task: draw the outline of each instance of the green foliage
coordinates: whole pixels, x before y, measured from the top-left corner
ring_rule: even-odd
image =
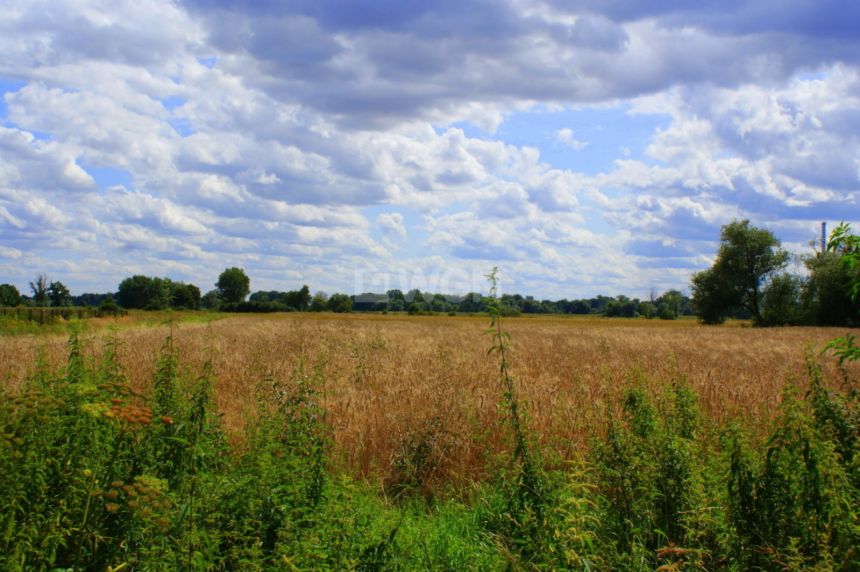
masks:
[[[242,268],[232,267],[223,271],[219,276],[216,287],[222,300],[226,303],[237,303],[243,301],[248,295],[250,291],[250,280]]]
[[[840,263],[851,273],[850,278],[850,296],[855,299],[860,295],[860,236],[852,234],[850,225],[843,222],[832,232],[827,247],[828,251],[840,254]]]
[[[731,285],[725,277],[712,268],[693,274],[691,285],[692,293],[692,303],[695,314],[702,323],[711,325],[723,323],[737,305],[739,300],[733,291]]]
[[[200,291],[196,285],[173,281],[168,278],[149,277],[141,275],[136,275],[125,279],[119,285],[117,294],[120,305],[125,308],[153,310],[162,310],[170,308],[194,310],[199,309],[201,300]]]
[[[192,284],[187,284],[174,282],[170,282],[170,304],[172,308],[179,309],[196,310],[200,308],[201,296],[200,289],[196,286]]]
[[[200,302],[201,307],[205,309],[216,310],[220,307],[223,302],[219,291],[217,290],[212,290],[203,295]]]
[[[309,286],[305,285],[298,290],[285,292],[275,291],[258,291],[251,294],[249,301],[255,303],[263,304],[260,308],[271,307],[276,307],[281,309],[274,311],[306,311],[310,309],[312,297],[311,298]]]
[[[855,342],[855,336],[851,334],[846,334],[845,336],[839,337],[832,340],[827,343],[824,348],[825,351],[830,351],[838,358],[840,366],[847,361],[855,361],[860,360],[860,347]]]
[[[788,252],[782,249],[779,242],[770,231],[750,226],[748,219],[727,224],[721,228],[721,242],[714,265],[709,269],[694,275],[692,282],[693,300],[697,315],[703,323],[719,323],[739,309],[747,310],[757,324],[761,321],[761,302],[762,288],[771,276],[786,266],[789,256]]]
[[[240,302],[226,303],[221,303],[217,308],[223,312],[256,313],[290,312],[295,310],[295,309],[280,302],[272,301],[249,300]]]
[[[488,353],[497,355],[499,362],[499,378],[502,392],[501,407],[513,444],[510,461],[506,471],[502,473],[501,485],[505,491],[506,505],[501,514],[500,530],[505,534],[509,549],[517,551],[527,560],[531,560],[538,554],[543,541],[542,537],[545,530],[543,526],[546,503],[545,479],[540,466],[540,461],[530,444],[526,426],[527,420],[525,413],[521,408],[519,397],[509,367],[508,359],[510,335],[502,329],[503,305],[498,296],[498,269],[494,268],[487,277],[491,284],[487,309],[492,322],[486,333],[491,336],[493,342]]]
[[[246,452],[239,456],[229,455],[212,399],[213,371],[208,361],[198,379],[189,382],[180,375],[174,346],[169,336],[162,348],[150,400],[129,390],[117,356],[122,351],[114,337],[107,341],[102,364],[87,366],[80,337],[70,337],[68,365],[62,372],[52,372],[42,365],[21,393],[0,400],[0,568],[5,570],[129,568],[155,570],[198,569],[266,569],[287,564],[304,569],[313,568],[342,569],[384,562],[393,552],[373,549],[390,543],[391,523],[379,522],[380,505],[373,496],[344,481],[328,485],[326,461],[329,441],[319,398],[322,381],[320,365],[309,372],[300,367],[289,384],[271,380]]]
[[[680,291],[676,290],[669,290],[658,297],[655,301],[659,318],[665,320],[673,320],[679,318],[684,312],[685,302],[684,297]]]
[[[326,295],[321,292],[316,293],[311,301],[310,311],[315,312],[321,312],[327,310],[327,303],[328,299]]]
[[[29,283],[31,290],[33,293],[33,301],[34,305],[42,307],[43,306],[48,306],[50,301],[49,294],[49,279],[45,274],[41,273],[37,275],[35,282],[31,282]]]
[[[860,236],[851,234],[850,226],[844,223],[834,230],[828,244],[828,251],[839,253],[840,266],[848,272],[848,283],[845,291],[849,293],[853,304],[857,308],[860,297]],[[855,345],[855,337],[849,334],[832,340],[825,346],[825,350],[831,350],[838,358],[841,366],[846,361],[855,361],[860,360],[860,346]]]
[[[132,309],[151,309],[155,310],[167,308],[170,302],[169,288],[166,282],[159,278],[152,278],[141,275],[137,275],[123,279],[118,287],[118,302],[122,307]]]
[[[120,308],[114,299],[112,294],[108,294],[103,301],[99,304],[99,308],[100,312],[107,313],[117,312]]]
[[[842,256],[834,249],[816,255],[806,260],[809,276],[802,293],[802,302],[809,323],[826,326],[847,326],[860,324],[860,300],[851,297],[852,279],[859,272],[842,263]]]
[[[284,304],[297,310],[303,312],[309,310],[310,308],[312,298],[310,294],[310,290],[307,285],[303,285],[298,291],[290,291],[283,294],[283,300]]]
[[[614,549],[617,567],[633,567],[637,560],[644,559],[652,566],[658,565],[657,553],[662,547],[682,547],[686,550],[702,539],[713,537],[713,531],[699,529],[695,518],[706,504],[701,490],[705,480],[697,471],[702,450],[695,440],[699,424],[696,396],[684,383],[680,381],[667,390],[658,408],[642,388],[634,386],[625,393],[621,419],[611,419],[606,437],[595,445],[593,454],[598,480],[602,514],[600,536],[610,542]],[[698,547],[697,559],[703,559],[705,548]]]
[[[55,307],[62,307],[70,305],[71,301],[71,297],[69,289],[61,282],[55,281],[50,283],[48,290],[48,294],[51,301],[51,305]]]
[[[804,321],[800,298],[803,285],[798,277],[785,273],[774,275],[763,291],[760,325],[771,326],[798,325]]]
[[[860,545],[860,528],[856,525],[860,512],[860,493],[855,456],[858,421],[856,404],[828,394],[821,385],[816,373],[812,373],[812,405],[797,398],[795,388],[789,386],[785,393],[779,422],[768,442],[763,455],[755,455],[739,436],[732,438],[729,483],[729,514],[736,536],[734,540],[737,560],[746,569],[774,569],[778,566],[797,570],[823,564],[829,569],[856,569],[860,562],[856,547]]]
[[[0,306],[10,307],[17,306],[21,300],[21,296],[19,291],[14,285],[8,284],[0,284]]]
[[[353,303],[351,299],[347,294],[335,293],[330,296],[325,307],[330,311],[338,313],[347,313],[351,311]]]

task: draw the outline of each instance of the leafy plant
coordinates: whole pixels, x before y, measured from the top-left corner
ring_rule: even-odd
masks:
[[[827,246],[828,251],[840,253],[840,263],[852,272],[853,276],[848,287],[853,301],[860,295],[860,237],[851,233],[850,225],[842,222],[832,233]],[[839,359],[840,366],[846,361],[855,361],[860,360],[860,346],[856,345],[854,336],[850,334],[832,340],[825,346],[825,350],[831,350]]]

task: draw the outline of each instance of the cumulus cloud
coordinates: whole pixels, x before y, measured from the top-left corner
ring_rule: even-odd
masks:
[[[575,150],[581,150],[587,147],[588,143],[575,138],[573,130],[570,128],[565,127],[556,131],[556,137],[559,142]]]
[[[771,226],[802,245],[804,228],[856,212],[860,185],[860,84],[856,2],[738,2],[696,5],[667,2],[529,0],[401,3],[313,1],[121,2],[15,0],[0,7],[0,259],[0,271],[22,284],[38,271],[66,274],[75,289],[110,289],[127,273],[164,274],[209,286],[224,266],[246,266],[259,288],[349,289],[356,267],[455,269],[459,276],[480,276],[490,265],[504,263],[512,288],[565,297],[685,286],[692,270],[707,264],[721,225],[738,216]],[[567,117],[540,134],[514,132],[506,120],[535,109]],[[663,127],[634,141],[625,130],[624,113],[664,117]],[[616,124],[591,124],[588,113],[596,107],[619,110]],[[582,167],[597,158],[607,169]]]
[[[386,233],[398,238],[402,239],[406,237],[407,233],[404,223],[404,216],[400,213],[392,212],[390,213],[382,213],[377,218],[377,223],[384,233]]]

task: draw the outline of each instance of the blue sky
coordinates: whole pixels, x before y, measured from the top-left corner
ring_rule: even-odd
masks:
[[[740,217],[771,230],[795,253],[808,253],[822,223],[860,220],[860,5],[855,1],[656,2],[617,0],[403,1],[359,0],[90,2],[13,0],[0,5],[0,279],[23,290],[39,271],[67,284],[74,293],[113,291],[123,278],[137,273],[189,281],[208,291],[224,267],[242,266],[252,279],[252,289],[295,289],[304,284],[328,292],[418,288],[455,293],[487,289],[483,274],[499,265],[503,290],[552,298],[623,294],[642,297],[671,288],[687,290],[691,274],[711,264],[721,225]]]

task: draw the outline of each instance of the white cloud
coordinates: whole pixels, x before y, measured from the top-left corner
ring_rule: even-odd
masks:
[[[19,250],[14,248],[10,248],[2,246],[0,246],[0,257],[11,259],[18,259],[22,257],[23,253]]]
[[[563,144],[575,150],[581,150],[587,147],[588,143],[575,138],[573,130],[570,128],[565,127],[556,131],[556,139]]]
[[[816,21],[803,20],[801,7],[760,3],[718,13],[706,6],[681,10],[657,4],[597,3],[578,10],[557,2],[498,2],[477,12],[471,1],[445,7],[405,3],[380,15],[322,1],[311,12],[293,4],[213,10],[204,2],[43,2],[16,0],[0,7],[0,75],[10,80],[0,127],[0,255],[17,263],[0,269],[19,281],[43,269],[75,276],[74,287],[105,291],[127,273],[176,273],[176,278],[210,284],[225,265],[247,266],[258,287],[293,287],[306,281],[314,289],[348,289],[357,266],[413,264],[427,271],[446,265],[465,276],[481,274],[489,263],[504,262],[515,286],[568,296],[628,291],[657,284],[680,288],[711,253],[720,225],[740,215],[783,229],[795,239],[804,225],[856,211],[860,184],[858,41],[825,2]],[[549,117],[589,105],[666,117],[667,125],[642,141],[630,140],[622,122],[601,133],[567,120],[543,130],[572,162],[551,164],[553,154],[507,119],[537,106]],[[597,173],[579,166],[595,158],[610,166]]]
[[[404,218],[401,213],[393,212],[388,213],[381,213],[377,218],[377,223],[384,233],[387,233],[401,239],[406,238],[407,232],[404,223]]]

